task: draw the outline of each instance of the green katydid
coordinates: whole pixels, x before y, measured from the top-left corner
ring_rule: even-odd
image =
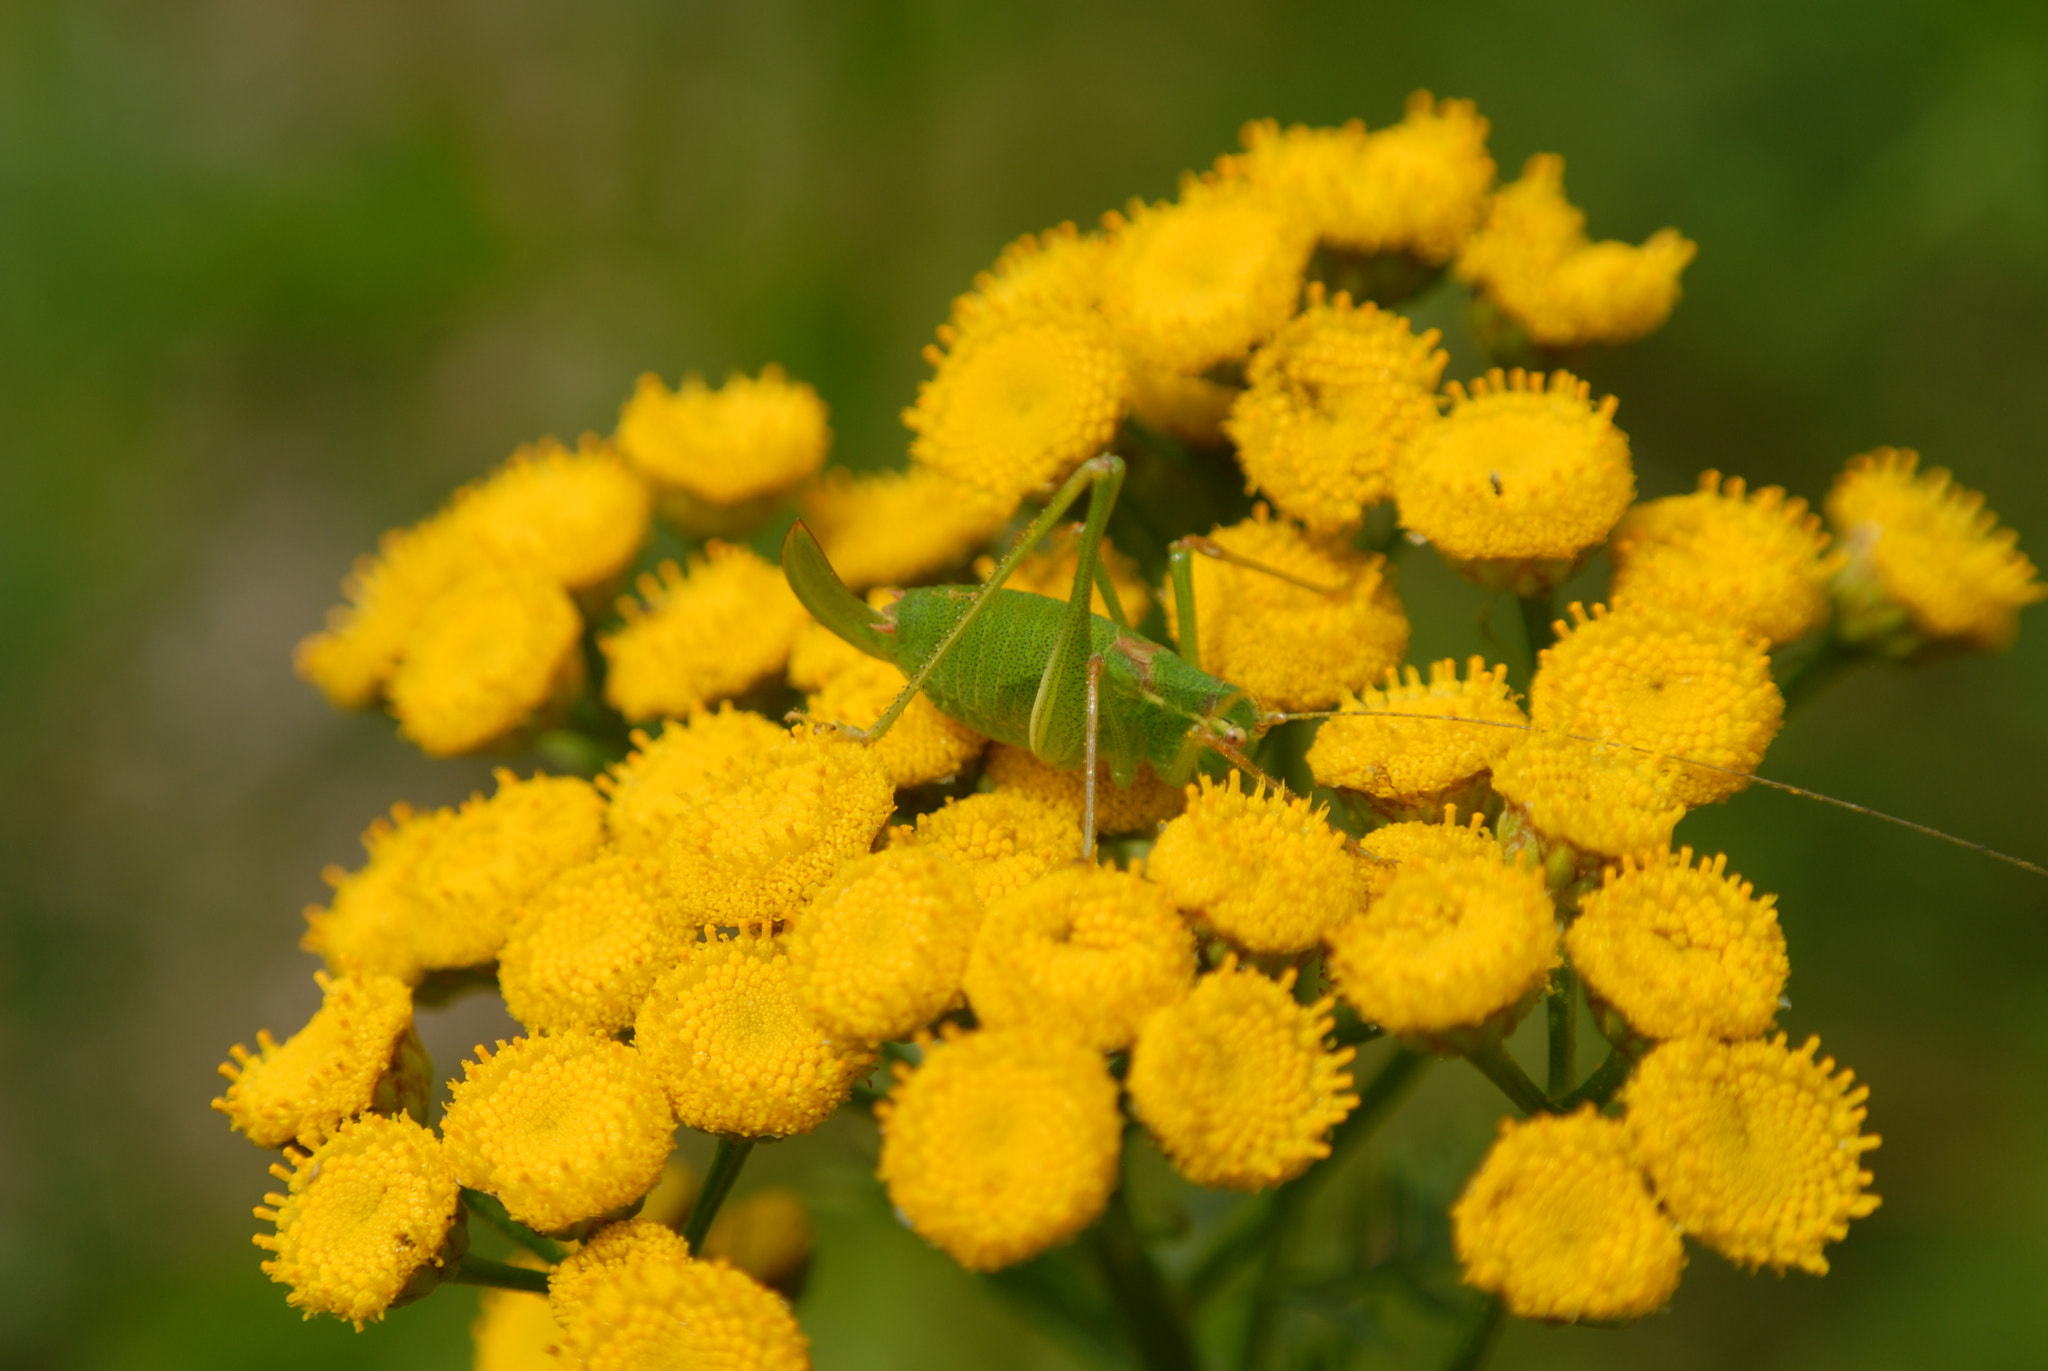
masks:
[[[1106,453],[1084,463],[1070,476],[981,586],[914,587],[884,611],[872,608],[842,584],[814,535],[799,521],[785,538],[781,562],[791,588],[813,617],[847,643],[906,672],[907,686],[872,726],[842,730],[868,740],[884,734],[921,689],[940,711],[999,741],[1026,747],[1048,766],[1084,769],[1083,857],[1092,860],[1095,842],[1095,778],[1100,758],[1118,785],[1127,787],[1144,761],[1169,785],[1187,782],[1204,752],[1216,753],[1249,776],[1264,778],[1244,750],[1271,725],[1290,719],[1328,717],[1337,711],[1285,714],[1264,712],[1246,690],[1200,670],[1189,559],[1195,553],[1222,558],[1291,580],[1295,578],[1237,557],[1205,538],[1183,538],[1172,546],[1172,575],[1180,634],[1179,653],[1131,631],[1098,551],[1125,473],[1122,459]],[[1003,587],[1013,570],[1057,525],[1084,489],[1091,494],[1073,587],[1066,602]],[[1618,741],[1567,735],[1582,741],[1745,777],[1756,784],[1862,813],[2047,876],[2048,870],[1969,840],[1801,787]],[[1378,717],[1515,728],[1497,721],[1374,710]],[[1091,613],[1091,585],[1100,588],[1111,619]]]

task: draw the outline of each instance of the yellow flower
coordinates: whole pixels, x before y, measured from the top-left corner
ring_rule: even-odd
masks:
[[[863,653],[818,624],[808,624],[799,636],[790,658],[790,683],[809,692],[803,712],[814,721],[864,728],[872,726],[907,687],[907,676],[896,666]],[[928,784],[956,774],[980,756],[989,739],[939,711],[921,692],[896,719],[888,732],[867,745],[895,788]]]
[[[1585,215],[1563,197],[1563,157],[1540,153],[1526,162],[1521,179],[1497,192],[1483,222],[1460,251],[1456,269],[1540,345],[1559,348],[1630,342],[1660,328],[1679,297],[1679,275],[1696,254],[1697,246],[1672,229],[1660,229],[1638,248],[1612,241],[1589,243],[1584,228]]]
[[[1665,779],[1639,754],[1552,733],[1538,732],[1521,736],[1494,765],[1490,787],[1510,805],[1505,824],[1532,831],[1547,843],[1606,858],[1663,851],[1668,848],[1676,824],[1686,808],[1670,796]]]
[[[1476,812],[1461,822],[1454,807],[1444,806],[1435,819],[1394,822],[1374,830],[1361,841],[1368,891],[1368,903],[1378,899],[1394,876],[1407,867],[1426,867],[1439,861],[1466,858],[1500,860],[1500,846],[1482,826],[1484,816]]]
[[[1593,1003],[1610,1007],[1635,1034],[1654,1039],[1691,1038],[1743,1039],[1761,1035],[1773,1021],[1790,968],[1774,907],[1775,896],[1754,897],[1752,884],[1725,873],[1725,854],[1694,867],[1689,846],[1676,856],[1606,868],[1602,889],[1581,898],[1579,914],[1566,934],[1566,947]]]
[[[1459,681],[1454,660],[1432,662],[1426,684],[1415,666],[1405,667],[1405,679],[1390,667],[1385,686],[1339,700],[1342,715],[1322,722],[1306,760],[1318,784],[1365,794],[1381,812],[1403,819],[1438,815],[1447,801],[1471,808],[1490,769],[1523,735],[1519,730],[1528,721],[1507,686],[1505,666],[1490,668],[1476,655],[1466,663],[1466,679]],[[1481,721],[1467,724],[1439,724],[1428,718],[1375,718],[1379,712]]]
[[[508,741],[573,700],[583,686],[583,660],[578,647],[583,624],[571,599],[556,581],[535,568],[508,563],[469,575],[431,603],[406,639],[404,653],[387,682],[390,707],[402,733],[432,757],[480,751]]]
[[[892,845],[925,848],[945,856],[965,872],[983,904],[1035,881],[1039,876],[1073,860],[1078,853],[1078,816],[1022,790],[1000,788],[958,800],[949,799],[940,809],[918,815],[914,828],[908,825],[891,830]]]
[[[394,1304],[433,1290],[448,1263],[458,1260],[467,1235],[457,1224],[460,1192],[456,1175],[435,1135],[410,1119],[370,1114],[346,1122],[310,1154],[287,1149],[292,1169],[274,1165],[271,1173],[287,1183],[288,1194],[269,1194],[255,1216],[276,1225],[275,1237],[258,1234],[253,1241],[273,1254],[261,1267],[273,1281],[291,1286],[287,1301],[307,1314],[327,1313],[352,1321],[359,1330]]]
[[[558,1232],[631,1204],[655,1185],[672,1146],[674,1121],[653,1068],[636,1048],[577,1030],[500,1043],[495,1056],[479,1045],[476,1062],[463,1062],[464,1080],[454,1082],[441,1129],[449,1157],[462,1184],[495,1195],[515,1219],[543,1232]]]
[[[1937,467],[1916,475],[1917,453],[1882,447],[1851,460],[1826,498],[1826,510],[1849,560],[1835,586],[1843,617],[1839,632],[1850,641],[1867,642],[1890,655],[1905,656],[1938,645],[1998,650],[2009,646],[2017,632],[2017,611],[2048,596],[2031,562],[2017,550],[2017,534],[1998,527],[1996,515],[1984,508],[1984,496],[1954,485],[1948,471]]]
[[[1004,584],[1008,588],[1037,594],[1067,602],[1079,564],[1080,524],[1065,524],[1054,529],[1035,550],[1025,556]],[[1152,608],[1151,592],[1135,559],[1120,553],[1106,536],[1098,545],[1098,556],[1106,567],[1128,624],[1139,626]],[[974,562],[974,573],[985,583],[993,573],[997,559],[985,555]],[[1091,589],[1091,612],[1111,618],[1098,584]]]
[[[789,936],[790,965],[803,986],[803,998],[824,1028],[836,1038],[872,1042],[906,1038],[944,1011],[958,996],[982,911],[966,872],[929,847],[896,847],[850,861],[824,889]]]
[[[693,923],[758,928],[793,919],[840,866],[869,850],[894,808],[894,791],[880,761],[866,744],[802,731],[771,753],[771,764],[726,795],[689,799],[687,817],[677,826],[667,854],[670,886]]]
[[[1321,588],[1313,590],[1258,570],[1198,555],[1192,567],[1202,669],[1247,690],[1262,707],[1285,710],[1320,709],[1334,704],[1346,689],[1356,690],[1401,661],[1410,628],[1381,556],[1356,552],[1342,543],[1312,538],[1288,521],[1271,519],[1263,503],[1249,520],[1214,531],[1212,540],[1230,552]],[[1169,602],[1167,617],[1170,630],[1178,637],[1178,612]]]
[[[1287,209],[1237,185],[1189,179],[1177,204],[1149,206],[1133,200],[1126,214],[1109,213],[1104,220],[1111,242],[1103,300],[1106,315],[1138,365],[1191,376],[1218,362],[1245,355],[1253,345],[1274,332],[1295,311],[1314,231]]]
[[[622,850],[656,857],[665,850],[677,827],[691,812],[688,797],[725,794],[772,766],[771,758],[789,736],[784,728],[760,714],[732,708],[728,703],[713,711],[695,710],[685,719],[667,721],[657,739],[637,730],[631,735],[635,750],[596,781],[608,798],[607,821],[612,838]]]
[[[488,1289],[481,1292],[479,1313],[470,1326],[475,1355],[471,1371],[560,1371],[556,1353],[564,1333],[552,1314],[548,1302],[523,1291]],[[527,1256],[514,1256],[514,1265],[537,1267],[537,1259]]]
[[[997,321],[1086,316],[1099,313],[1108,243],[1099,233],[1080,234],[1072,223],[1064,223],[1037,235],[1026,234],[1004,248],[993,268],[976,276],[973,291],[954,300],[952,315],[954,326],[963,328]]]
[[[793,640],[808,618],[778,569],[745,547],[712,541],[686,575],[671,561],[639,581],[641,602],[623,598],[618,606],[627,623],[599,643],[610,664],[605,686],[605,700],[634,721],[661,715],[684,715],[715,700],[741,693],[783,669]]]
[[[1744,773],[1753,772],[1783,722],[1783,698],[1772,678],[1769,659],[1758,641],[1679,612],[1640,610],[1610,615],[1598,604],[1590,617],[1576,602],[1556,644],[1542,651],[1530,691],[1529,717],[1536,727],[1641,750],[1639,761],[1660,777],[1660,788],[1687,808],[1720,801],[1748,786]]]
[[[647,534],[652,503],[646,485],[613,450],[587,434],[573,454],[552,437],[519,449],[509,461],[485,479],[455,492],[448,513],[464,534],[506,562],[533,568],[573,594],[602,591],[631,565]]]
[[[798,1192],[782,1187],[767,1187],[729,1202],[722,1208],[704,1240],[704,1257],[725,1260],[752,1278],[792,1298],[800,1291],[809,1267],[814,1242],[809,1212]]]
[[[1782,488],[1772,486],[1748,493],[1742,480],[1707,471],[1694,494],[1656,500],[1633,507],[1615,527],[1607,549],[1614,566],[1611,599],[1615,610],[1658,609],[1716,623],[1775,645],[1794,641],[1825,622],[1830,612],[1827,584],[1842,558],[1825,556],[1828,538],[1802,499],[1787,499]]]
[[[633,397],[622,407],[616,440],[627,458],[665,491],[665,511],[694,532],[722,532],[723,513],[768,502],[803,483],[821,468],[831,442],[826,407],[810,384],[789,381],[781,366],[769,365],[757,379],[735,373],[715,392],[696,374],[685,375],[678,391],[671,392],[658,377],[645,373],[638,380]]]
[[[1277,983],[1250,969],[1239,970],[1233,953],[1179,1002],[1154,1011],[1143,1021],[1131,1053],[1127,1084],[1133,1108],[1183,1175],[1199,1185],[1246,1190],[1266,1189],[1290,1179],[1330,1153],[1323,1136],[1358,1104],[1346,1066],[1355,1054],[1350,1047],[1332,1052],[1323,1042],[1333,1026],[1331,997],[1303,1006],[1291,994],[1296,973],[1290,968]]]
[[[1192,787],[1187,812],[1165,825],[1147,860],[1147,875],[1169,892],[1181,909],[1239,947],[1256,954],[1289,954],[1315,946],[1333,923],[1363,909],[1368,886],[1365,864],[1351,854],[1346,836],[1328,825],[1326,811],[1312,809],[1309,800],[1267,790],[1262,782],[1249,794],[1240,789],[1235,771],[1226,784],[1204,776]]]
[[[1438,416],[1434,394],[1447,358],[1433,329],[1416,338],[1406,319],[1368,303],[1355,308],[1346,293],[1325,304],[1320,284],[1311,284],[1305,308],[1253,354],[1247,369],[1248,388],[1237,397],[1226,425],[1249,483],[1316,535],[1347,534],[1358,527],[1367,508],[1391,496],[1390,470],[1399,451]]]
[[[1611,423],[1617,402],[1611,396],[1595,407],[1587,384],[1560,370],[1549,377],[1495,370],[1466,387],[1454,382],[1446,388],[1453,403],[1447,416],[1423,430],[1396,461],[1392,480],[1404,527],[1433,543],[1465,573],[1491,588],[1525,592],[1555,586],[1584,553],[1602,542],[1633,500],[1635,488],[1627,437]]]
[[[1329,933],[1327,967],[1344,999],[1368,1022],[1405,1036],[1435,1039],[1475,1029],[1483,1035],[1516,1017],[1558,960],[1554,911],[1539,870],[1504,861],[1496,848],[1493,853],[1445,854],[1401,863],[1367,911],[1339,924]]]
[[[1466,1283],[1499,1296],[1511,1313],[1524,1318],[1558,1321],[1634,1319],[1659,1309],[1675,1293],[1685,1259],[1677,1227],[1661,1213],[1648,1190],[1624,1128],[1587,1105],[1570,1116],[1538,1116],[1522,1121],[1502,1120],[1496,1142],[1451,1211],[1454,1241]]]
[[[1122,1129],[1117,1107],[1118,1089],[1099,1054],[1057,1033],[987,1031],[926,1044],[923,1063],[913,1072],[899,1064],[890,1098],[877,1107],[882,1143],[878,1172],[898,1213],[913,1230],[971,1270],[994,1270],[1022,1261],[1077,1234],[1101,1213],[1115,1184]]]
[[[1195,972],[1193,936],[1163,889],[1117,868],[1072,865],[989,904],[967,968],[964,990],[980,1022],[992,1028],[1054,1026],[1095,1048],[1113,1050],[1129,1045],[1144,1014],[1183,995]]]
[[[810,1132],[829,1117],[872,1063],[864,1043],[833,1037],[810,1010],[781,940],[749,935],[731,938],[709,935],[676,967],[661,978],[636,1019],[635,1040],[653,1066],[680,1122],[700,1131],[751,1136],[785,1136]]]
[[[787,1305],[775,1293],[721,1261],[684,1260],[638,1263],[592,1289],[582,1308],[564,1322],[563,1360],[596,1371],[663,1371],[676,1367],[705,1368],[709,1371],[809,1371],[808,1343]]]
[[[693,931],[683,926],[656,861],[611,851],[559,875],[526,904],[500,956],[499,983],[508,1013],[531,1032],[580,1029],[611,1035],[630,1025],[657,978],[679,960]]]
[[[1015,501],[997,501],[936,469],[920,466],[904,471],[885,471],[857,476],[834,469],[803,493],[802,503],[806,525],[818,539],[841,580],[856,591],[882,584],[914,584],[955,566],[964,566],[1001,528],[1015,508]]]
[[[445,515],[411,528],[386,532],[375,555],[360,557],[341,587],[349,604],[329,611],[327,629],[302,641],[294,653],[296,674],[318,687],[336,708],[365,709],[377,703],[415,628],[430,605],[475,564],[475,548]]]
[[[1641,1061],[1623,1095],[1626,1125],[1662,1204],[1684,1230],[1744,1267],[1797,1267],[1818,1275],[1829,1269],[1822,1248],[1846,1236],[1848,1221],[1869,1214],[1879,1205],[1861,1156],[1881,1141],[1862,1132],[1868,1087],[1851,1087],[1853,1072],[1836,1073],[1832,1057],[1816,1062],[1817,1037],[1793,1052],[1782,1034],[1771,1040],[1725,1044],[1693,1038],[1661,1045]]]
[[[1027,796],[1066,815],[1070,844],[1062,859],[1079,856],[1086,779],[1081,770],[1062,771],[1042,763],[1026,749],[998,743],[990,748],[983,775],[999,791]],[[1106,761],[1099,763],[1096,792],[1096,825],[1099,834],[1146,833],[1185,807],[1184,788],[1163,783],[1146,763],[1142,762],[1130,788],[1116,786]]]
[[[314,973],[323,996],[322,1006],[302,1029],[280,1046],[265,1029],[257,1034],[258,1052],[253,1054],[239,1043],[230,1048],[231,1061],[218,1068],[231,1086],[211,1105],[260,1147],[279,1147],[296,1139],[310,1147],[331,1134],[343,1120],[382,1105],[381,1113],[397,1113],[404,1103],[397,1097],[391,1077],[400,1064],[401,1045],[412,1035],[413,1006],[410,990],[401,979],[371,972],[336,976]],[[421,1054],[416,1038],[409,1043],[415,1063]],[[417,1100],[423,1111],[424,1091]]]
[[[912,461],[982,493],[990,505],[1014,507],[1024,496],[1053,487],[1107,444],[1124,412],[1128,382],[1115,340],[1100,320],[1084,314],[1014,319],[1000,316],[957,331],[948,325],[939,331],[948,350],[926,349],[935,376],[920,386],[917,403],[903,412],[903,421],[916,435],[911,444]]]
[[[584,1315],[591,1297],[599,1288],[616,1281],[630,1271],[655,1266],[682,1264],[691,1256],[687,1243],[676,1229],[643,1216],[598,1226],[586,1241],[553,1269],[548,1280],[547,1303],[557,1320],[566,1325]]]

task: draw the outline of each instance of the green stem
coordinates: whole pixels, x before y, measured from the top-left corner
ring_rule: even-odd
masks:
[[[466,1254],[448,1280],[453,1283],[522,1291],[546,1295],[548,1290],[548,1273],[510,1265]]]
[[[1853,669],[1871,659],[1866,653],[1844,645],[1831,634],[1818,650],[1807,657],[1779,684],[1787,716]]]
[[[1240,1371],[1257,1371],[1267,1363],[1278,1324],[1279,1301],[1286,1285],[1288,1260],[1293,1234],[1311,1192],[1300,1185],[1287,1185],[1275,1193],[1266,1230],[1267,1239],[1247,1319],[1239,1361]]]
[[[1597,1107],[1605,1105],[1628,1078],[1633,1066],[1633,1058],[1619,1049],[1614,1049],[1598,1069],[1574,1090],[1555,1100],[1554,1109],[1561,1113],[1577,1108],[1582,1103],[1591,1102]]]
[[[1532,678],[1541,652],[1555,642],[1554,622],[1556,618],[1554,593],[1517,597],[1524,631],[1530,671]]]
[[[1550,1098],[1555,1100],[1570,1090],[1576,1077],[1576,1018],[1577,978],[1569,962],[1564,962],[1553,973],[1547,996],[1548,1066],[1547,1090]]]
[[[487,1193],[466,1188],[461,1191],[462,1201],[468,1211],[508,1238],[551,1265],[562,1261],[567,1251],[560,1244],[540,1235],[512,1218],[501,1202]]]
[[[1093,1250],[1102,1267],[1114,1306],[1138,1355],[1139,1363],[1149,1371],[1197,1371],[1199,1364],[1182,1318],[1130,1215],[1123,1185],[1113,1193],[1102,1217],[1089,1231]]]
[[[1544,1112],[1550,1108],[1548,1097],[1529,1077],[1501,1044],[1496,1044],[1467,1053],[1467,1060],[1498,1087],[1525,1114]]]
[[[702,1185],[688,1215],[683,1235],[693,1256],[701,1255],[704,1241],[720,1208],[730,1192],[755,1143],[751,1139],[719,1134],[715,1152]]]
[[[1374,1077],[1359,1093],[1359,1103],[1332,1134],[1330,1155],[1289,1186],[1311,1188],[1365,1142],[1405,1096],[1434,1059],[1429,1055],[1396,1043],[1392,1053]]]
[[[1506,1312],[1502,1303],[1497,1297],[1489,1296],[1485,1300],[1475,1321],[1457,1347],[1446,1367],[1446,1371],[1478,1371],[1487,1362],[1498,1343],[1506,1322]]]

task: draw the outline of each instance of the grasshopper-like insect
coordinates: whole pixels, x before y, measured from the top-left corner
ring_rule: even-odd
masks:
[[[789,585],[815,619],[850,644],[905,671],[908,685],[871,727],[843,730],[863,739],[880,737],[922,689],[941,712],[998,741],[1027,748],[1050,767],[1084,770],[1083,859],[1093,859],[1095,840],[1095,781],[1099,761],[1106,760],[1115,783],[1127,787],[1144,761],[1170,786],[1190,779],[1205,751],[1215,753],[1249,776],[1264,778],[1245,749],[1275,723],[1336,713],[1285,714],[1263,711],[1247,690],[1201,671],[1189,564],[1196,552],[1230,557],[1203,539],[1183,539],[1171,549],[1171,570],[1180,640],[1178,652],[1135,633],[1125,619],[1098,550],[1126,470],[1122,458],[1106,453],[1080,465],[981,585],[912,588],[885,610],[872,609],[841,582],[814,536],[798,521],[785,538],[781,557]],[[1013,570],[1057,525],[1085,489],[1091,494],[1073,587],[1066,602],[1003,587]],[[1759,785],[1856,812],[2048,877],[2041,866],[1930,827],[1770,778],[1734,772]],[[1623,743],[1568,736],[1717,772],[1729,768]],[[1376,716],[1491,727],[1517,727],[1494,721],[1375,711]],[[1092,586],[1099,586],[1113,619],[1091,613]]]

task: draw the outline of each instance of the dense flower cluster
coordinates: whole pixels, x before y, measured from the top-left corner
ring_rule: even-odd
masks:
[[[1011,1266],[1088,1230],[1116,1204],[1129,1116],[1194,1186],[1270,1190],[1316,1166],[1374,1088],[1353,1089],[1358,1043],[1468,1056],[1532,1117],[1508,1122],[1450,1218],[1465,1279],[1525,1318],[1622,1320],[1660,1307],[1679,1283],[1683,1231],[1742,1265],[1825,1271],[1824,1248],[1871,1208],[1862,1088],[1775,1033],[1789,964],[1772,897],[1670,842],[1685,812],[1741,791],[1785,720],[1785,644],[1896,658],[2007,641],[2041,584],[1978,499],[1889,450],[1853,462],[1827,503],[1838,547],[1796,498],[1707,472],[1696,494],[1641,503],[1615,400],[1553,363],[1657,328],[1695,248],[1668,229],[1639,248],[1589,240],[1551,155],[1499,189],[1477,111],[1421,94],[1388,129],[1246,127],[1243,151],[1184,181],[1178,197],[1017,240],[953,307],[912,407],[907,471],[820,472],[831,439],[818,395],[774,368],[712,388],[642,378],[609,442],[537,446],[363,560],[299,669],[341,707],[388,706],[403,733],[436,755],[532,742],[562,775],[513,775],[458,810],[394,809],[307,923],[325,1003],[299,1034],[234,1049],[219,1110],[258,1145],[287,1148],[265,1267],[300,1307],[362,1322],[450,1277],[495,1285],[477,1336],[490,1365],[545,1346],[587,1366],[807,1366],[806,1344],[780,1294],[800,1282],[810,1239],[800,1203],[744,1195],[709,1223],[752,1141],[812,1132],[846,1105],[873,1115],[880,1178],[904,1223],[971,1270]],[[1049,764],[1040,740],[1092,716],[1055,689],[1047,601],[978,600],[1026,501],[1078,490],[1107,449],[1135,473],[1136,528],[1177,540],[1132,558],[1101,544],[1091,623],[1101,760],[1095,776]],[[1478,659],[1410,666],[1397,558],[1427,543],[1472,582],[1526,600],[1531,675]],[[468,1059],[435,1121],[413,1012],[471,986],[494,986],[526,1033]],[[1529,1082],[1501,1042],[1540,1000],[1568,1024],[1580,986],[1615,1055],[1593,1078]],[[1393,307],[1446,275],[1469,283],[1496,357],[1542,363],[1444,383],[1446,354]],[[833,623],[766,555],[795,507],[850,593]],[[894,660],[918,615],[990,607],[926,697],[899,700],[922,660]],[[1094,547],[1059,529],[1020,561],[1007,586],[1065,601]],[[1603,546],[1616,566],[1611,605],[1573,606],[1547,639],[1557,588]],[[528,1241],[526,1270],[463,1255],[472,1211]],[[721,1138],[701,1197],[670,1156],[678,1125]],[[691,541],[683,563],[639,555],[656,512]],[[1198,522],[1160,491],[1223,470]],[[1123,1215],[1105,1260],[1137,1241]]]

